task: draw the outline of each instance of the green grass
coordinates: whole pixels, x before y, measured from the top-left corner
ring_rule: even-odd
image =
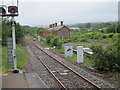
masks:
[[[60,54],[64,54],[64,48],[60,49],[52,49],[52,51]]]
[[[108,39],[103,39],[98,42],[104,43],[111,44],[115,41],[112,40],[112,38],[106,38]]]
[[[84,56],[84,64],[88,66],[91,66],[92,67],[94,62],[93,61],[90,57]]]
[[[8,59],[6,58],[8,58],[7,53],[7,47],[2,47],[2,72],[8,72],[10,68],[11,70],[12,66],[8,65],[7,62]]]
[[[38,43],[45,47],[51,48],[51,45],[50,45],[43,41],[36,41],[36,43]]]
[[[25,66],[27,63],[28,55],[25,53],[24,48],[22,45],[17,45],[17,64],[19,69],[22,69],[24,65]]]
[[[53,52],[58,53],[62,56],[65,56],[63,55],[64,53],[64,48],[60,49],[52,49]],[[45,47],[51,48],[52,46],[43,41],[35,41]]]
[[[66,57],[66,60],[75,61],[76,63],[77,59],[77,56],[74,52],[72,57]]]
[[[92,66],[93,64],[93,63],[92,59],[86,56],[84,56],[84,63],[85,65]],[[53,52],[60,54],[60,56],[65,56],[64,53],[64,48],[60,49],[52,49]],[[74,52],[72,57],[66,57],[66,60],[68,60],[76,62],[77,60],[77,56]],[[44,47],[48,47],[51,48],[51,45],[47,44],[43,41],[35,41],[38,43],[44,46]],[[77,45],[74,45],[74,47],[77,47]],[[84,43],[83,41],[82,45]],[[78,44],[77,42],[76,44]],[[86,44],[86,43],[85,42],[85,44]]]
[[[84,59],[83,64],[87,65],[88,66],[93,66],[93,62],[92,59],[86,56],[84,56]],[[77,62],[77,56],[74,52],[72,57],[66,57],[67,60],[73,61]]]
[[[25,53],[24,48],[22,45],[17,45],[17,67],[18,69],[22,69],[24,65],[28,64],[27,63],[27,61],[28,55]],[[9,72],[12,68],[13,70],[13,66],[8,65],[7,59],[8,61],[7,57],[8,59],[7,52],[7,47],[2,47],[2,73]]]

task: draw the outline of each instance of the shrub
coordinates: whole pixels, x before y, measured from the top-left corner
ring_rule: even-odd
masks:
[[[119,60],[120,56],[119,53],[120,55],[120,51],[118,51],[118,49],[115,45],[114,47],[114,43],[113,45],[109,45],[107,48],[103,48],[103,47],[99,45],[95,45],[90,48],[93,50],[94,54],[94,59],[93,57],[94,61],[94,67],[99,70],[104,71],[110,71],[111,72],[120,71],[120,64]],[[117,45],[118,47],[118,44]]]
[[[117,41],[118,39],[119,36],[120,38],[120,33],[116,33],[118,34],[114,34],[113,39],[112,37],[113,41]]]
[[[51,45],[53,46],[57,46],[58,42],[58,37],[53,37],[51,41]]]
[[[87,40],[85,39],[81,39],[80,42],[87,42]]]
[[[64,43],[70,43],[71,41],[71,39],[66,39],[65,38]]]
[[[102,37],[104,39],[108,38],[108,35],[107,34],[103,34]]]
[[[93,39],[100,39],[102,35],[102,33],[98,33],[97,31],[97,33],[93,32],[89,33],[86,33],[80,36],[80,37],[84,38]]]
[[[57,48],[59,49],[63,48],[62,47],[63,42],[59,39],[57,44]]]
[[[62,46],[62,42],[57,36],[53,35],[48,35],[46,38],[46,43],[51,45],[52,47],[55,46],[56,46],[56,48],[60,49]]]
[[[108,34],[109,38],[111,38],[115,35],[112,33],[110,33]]]
[[[46,42],[47,44],[51,44],[51,41],[54,36],[55,35],[48,35],[46,38]]]

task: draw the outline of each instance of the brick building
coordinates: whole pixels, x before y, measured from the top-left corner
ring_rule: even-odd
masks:
[[[49,29],[44,31],[41,33],[43,37],[44,37],[51,34],[57,35],[58,37],[62,39],[65,38],[70,38],[70,29],[62,23],[64,22],[62,20],[60,23],[60,25],[59,25],[56,23],[49,25]]]

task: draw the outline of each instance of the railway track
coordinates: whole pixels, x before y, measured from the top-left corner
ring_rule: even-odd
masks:
[[[60,62],[46,53],[45,53],[43,49],[42,51],[36,43],[33,49],[32,47],[33,54],[34,53],[38,59],[45,67],[49,72],[56,80],[60,85],[60,88],[66,89],[69,88],[94,88],[96,90],[96,89],[101,90],[100,87],[90,81],[79,74],[64,64]]]
[[[37,56],[36,55],[35,51],[33,49],[34,46],[29,43],[30,44],[27,44],[29,48],[28,48],[30,53],[31,53],[34,58],[34,60],[33,58],[30,64],[30,68],[29,66],[31,72],[35,72],[36,72],[38,76],[43,78],[44,79],[45,77],[45,81],[48,81],[44,83],[48,84],[48,87],[51,88],[57,88],[59,90],[60,89],[61,90],[61,88],[64,90],[65,90],[65,87],[59,82],[58,82],[57,78],[55,78],[51,71],[50,72],[49,68],[47,68],[45,64],[41,63]],[[32,71],[31,70],[32,68]]]

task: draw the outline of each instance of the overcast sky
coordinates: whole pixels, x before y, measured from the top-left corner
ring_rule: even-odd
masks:
[[[58,22],[59,23],[62,19],[66,25],[71,24],[79,23],[96,22],[102,22],[113,21],[117,21],[118,19],[118,0],[89,0],[89,3],[88,0],[84,0],[84,3],[83,0],[64,0],[58,0],[56,3],[55,0],[50,0],[48,3],[48,0],[44,0],[44,3],[43,0],[29,0],[29,2],[26,0],[20,0],[19,3],[19,16],[15,19],[23,25],[38,26],[42,26],[47,25],[47,26],[52,23]],[[4,0],[2,3],[4,3],[5,4]],[[13,0],[12,0],[10,1],[15,1]]]

